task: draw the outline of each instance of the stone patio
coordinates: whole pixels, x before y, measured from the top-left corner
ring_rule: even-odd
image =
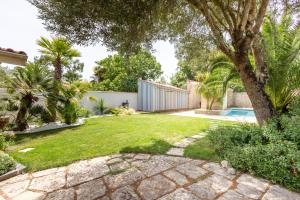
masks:
[[[0,200],[91,200],[95,199],[100,200],[152,200],[156,199],[163,200],[201,200],[212,199],[229,200],[233,199],[238,200],[249,200],[253,199],[272,200],[300,200],[300,195],[268,182],[251,176],[246,174],[231,175],[217,163],[213,163],[200,160],[195,160],[182,157],[157,155],[139,154],[118,154],[111,156],[101,157],[74,163],[66,167],[56,168],[33,173],[20,175],[0,183]]]

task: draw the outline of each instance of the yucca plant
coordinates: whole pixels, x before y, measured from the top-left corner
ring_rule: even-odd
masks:
[[[104,99],[100,98],[100,100],[99,100],[95,97],[94,96],[90,96],[89,98],[89,102],[90,101],[95,103],[95,107],[94,107],[96,114],[98,114],[103,115],[107,109],[106,105],[105,107],[105,103]]]
[[[38,94],[42,94],[47,92],[49,90],[49,86],[51,81],[51,77],[48,70],[43,66],[35,62],[31,62],[33,63],[29,63],[24,67],[16,67],[11,77],[7,77],[7,81],[8,83],[7,88],[9,93],[16,93],[18,97],[19,102],[16,120],[15,119],[16,126],[15,130],[21,131],[25,130],[28,126],[27,118],[29,110],[31,109],[35,102],[39,100]]]

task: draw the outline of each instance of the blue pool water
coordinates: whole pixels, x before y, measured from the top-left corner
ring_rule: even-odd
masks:
[[[251,109],[244,109],[236,108],[232,108],[228,110],[227,110],[222,113],[222,115],[226,116],[239,117],[255,117],[255,114],[253,110]]]

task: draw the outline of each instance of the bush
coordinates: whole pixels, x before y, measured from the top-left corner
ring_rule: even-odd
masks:
[[[0,151],[3,151],[8,147],[11,142],[12,144],[13,138],[14,140],[15,135],[4,135],[0,133]]]
[[[10,157],[6,154],[4,152],[0,151],[0,175],[2,175],[10,171],[11,170],[13,170],[16,166],[16,162]]]
[[[300,166],[299,133],[299,126],[296,121],[297,121],[296,116],[282,116],[278,119],[270,121],[262,127],[255,125],[247,125],[227,127],[221,127],[215,130],[211,130],[208,136],[219,156],[223,159],[228,160],[233,167],[242,171],[246,171],[270,180],[275,183],[281,184],[289,188],[300,191]],[[278,120],[283,124],[283,130],[278,130]]]
[[[82,107],[80,109],[79,107],[78,113],[78,117],[85,117],[86,118],[90,116],[91,114],[91,112],[89,110]]]
[[[118,108],[112,108],[110,111],[111,113],[117,116],[121,114],[124,115],[131,115],[135,113],[135,110],[130,108],[116,107]]]

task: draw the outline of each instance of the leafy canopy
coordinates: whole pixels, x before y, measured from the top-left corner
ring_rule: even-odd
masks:
[[[95,74],[98,84],[95,84],[96,89],[107,90],[133,92],[137,91],[137,83],[138,79],[149,80],[155,80],[160,77],[162,73],[160,64],[156,60],[147,50],[142,50],[138,53],[130,56],[129,57],[118,54],[113,55],[106,58],[97,62],[97,66],[95,68]]]

